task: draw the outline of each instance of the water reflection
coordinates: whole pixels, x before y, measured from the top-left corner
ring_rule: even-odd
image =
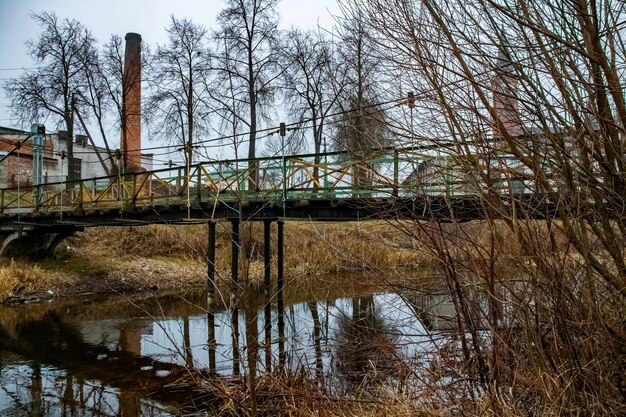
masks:
[[[393,331],[378,312],[376,301],[381,302],[379,298],[370,295],[351,299],[351,315],[344,315],[339,318],[335,344],[337,369],[342,374],[349,385],[362,386],[375,382],[387,381],[393,374],[398,359],[397,344],[397,332]]]
[[[116,389],[96,381],[73,375],[70,371],[61,370],[55,367],[42,365],[36,362],[18,361],[10,365],[3,366],[0,376],[3,390],[0,396],[0,413],[4,416],[92,416],[96,415],[113,416],[164,416],[173,415],[164,407],[142,396],[137,391]]]
[[[207,309],[206,293],[148,296],[133,300],[109,298],[90,303],[28,306],[0,309],[0,415],[151,416],[172,415],[211,406],[210,391],[193,389],[192,380],[185,389],[187,370],[193,368],[206,377],[235,377],[242,374],[249,389],[253,390],[260,375],[270,371],[305,372],[321,385],[331,384],[335,391],[349,391],[355,388],[402,378],[403,366],[416,361],[425,364],[435,360],[435,351],[455,338],[448,331],[454,327],[454,310],[446,297],[425,294],[363,293],[363,289],[348,289],[320,300],[302,291],[287,292],[281,310],[266,293],[242,296],[227,309],[215,302]]]
[[[3,366],[0,372],[0,384],[3,388],[0,398],[0,415],[70,415],[74,416],[105,415],[169,415],[165,407],[159,403],[177,404],[176,410],[185,408],[184,398],[170,399],[173,393],[162,390],[164,384],[175,382],[174,375],[180,373],[178,367],[168,363],[156,364],[150,357],[141,357],[136,353],[141,351],[141,331],[144,327],[125,322],[119,323],[117,343],[109,337],[98,337],[100,332],[106,333],[112,322],[104,319],[99,327],[92,322],[83,327],[78,323],[67,321],[55,312],[48,312],[40,320],[23,323],[10,333],[4,329],[0,339]],[[95,338],[101,340],[103,344],[93,344],[86,341]],[[171,377],[159,378],[158,372],[166,372]],[[31,374],[30,384],[25,379],[25,375]],[[117,349],[112,349],[110,345],[117,345]]]

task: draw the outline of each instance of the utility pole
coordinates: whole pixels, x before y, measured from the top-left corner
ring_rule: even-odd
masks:
[[[42,204],[42,197],[43,171],[44,142],[45,136],[45,126],[40,124],[34,124],[30,127],[33,134],[33,186],[34,184],[33,193],[34,204],[37,208]]]
[[[66,145],[68,160],[68,171],[67,180],[71,181],[75,179],[74,164],[73,144],[74,136],[74,119],[75,97],[75,93],[72,93],[71,97],[70,114],[70,122],[68,128],[68,136],[67,140]]]

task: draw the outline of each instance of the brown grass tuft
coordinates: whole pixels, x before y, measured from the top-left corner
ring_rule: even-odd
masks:
[[[12,259],[7,263],[0,267],[0,303],[9,298],[21,295],[25,293],[31,293],[40,291],[46,287],[50,281],[50,277],[38,265],[31,265],[16,261]]]

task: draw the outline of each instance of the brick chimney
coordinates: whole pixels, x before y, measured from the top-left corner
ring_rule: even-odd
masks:
[[[125,95],[124,100],[124,105],[125,123],[122,124],[121,139],[121,149],[123,157],[124,172],[135,172],[142,171],[141,162],[141,69],[142,65],[141,60],[141,48],[142,36],[136,33],[127,33],[125,37],[124,84]]]
[[[498,57],[496,65],[496,74],[492,80],[493,106],[497,118],[502,124],[504,132],[499,129],[497,121],[494,121],[494,138],[502,138],[505,132],[512,136],[517,136],[522,135],[524,131],[519,113],[517,95],[518,82],[514,75],[514,69],[513,65],[507,57],[501,52]]]

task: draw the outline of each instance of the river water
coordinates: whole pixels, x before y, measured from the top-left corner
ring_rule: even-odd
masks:
[[[388,383],[398,386],[407,383],[410,369],[419,364],[422,379],[435,378],[428,370],[434,369],[442,349],[455,344],[454,308],[447,297],[418,289],[395,291],[351,286],[346,288],[307,290],[286,287],[282,312],[278,310],[275,296],[265,303],[263,294],[248,294],[234,308],[226,308],[228,296],[216,296],[217,301],[208,311],[205,292],[155,293],[128,296],[96,296],[0,308],[0,416],[168,416],[210,407],[210,401],[185,381],[189,380],[187,369],[195,369],[205,379],[233,380],[240,378],[259,377],[269,370],[305,374],[332,393],[341,394],[372,385]]]

